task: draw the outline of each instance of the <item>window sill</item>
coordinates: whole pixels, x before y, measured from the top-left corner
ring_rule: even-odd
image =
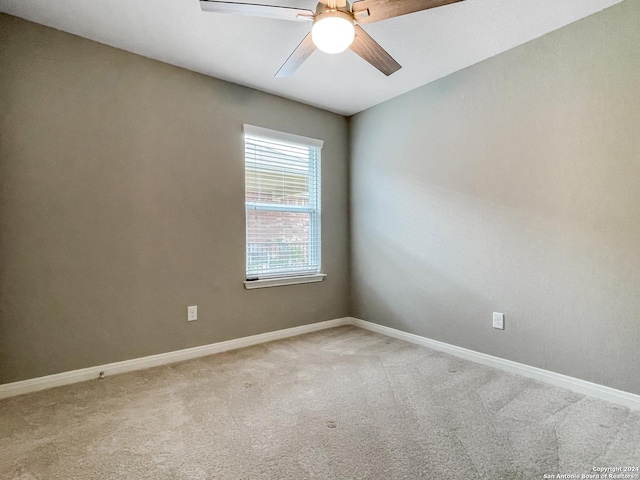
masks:
[[[321,282],[327,274],[322,274],[318,274],[273,278],[249,281],[243,281],[246,290],[252,289],[272,287],[291,285],[310,283]]]

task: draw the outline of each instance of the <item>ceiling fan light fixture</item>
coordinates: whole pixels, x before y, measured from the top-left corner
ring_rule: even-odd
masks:
[[[347,13],[337,10],[327,10],[316,17],[311,31],[312,40],[318,49],[326,53],[335,54],[343,52],[353,43],[355,36],[355,30],[353,18]]]

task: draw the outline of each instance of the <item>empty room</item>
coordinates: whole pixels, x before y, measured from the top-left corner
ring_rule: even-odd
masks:
[[[247,0],[0,0],[0,476],[1,480],[424,479],[432,480],[640,479],[640,0],[274,0],[261,5]]]

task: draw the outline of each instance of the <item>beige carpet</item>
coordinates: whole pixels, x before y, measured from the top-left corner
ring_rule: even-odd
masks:
[[[83,383],[0,401],[0,479],[33,479],[339,479],[542,479],[544,473],[588,474],[593,467],[640,466],[640,413],[382,336],[349,326],[195,360]]]

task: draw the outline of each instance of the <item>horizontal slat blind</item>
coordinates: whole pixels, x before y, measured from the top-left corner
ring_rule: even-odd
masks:
[[[245,130],[245,150],[246,251],[246,278],[265,278],[320,272],[320,147],[290,140],[289,136],[276,136],[258,135]]]

